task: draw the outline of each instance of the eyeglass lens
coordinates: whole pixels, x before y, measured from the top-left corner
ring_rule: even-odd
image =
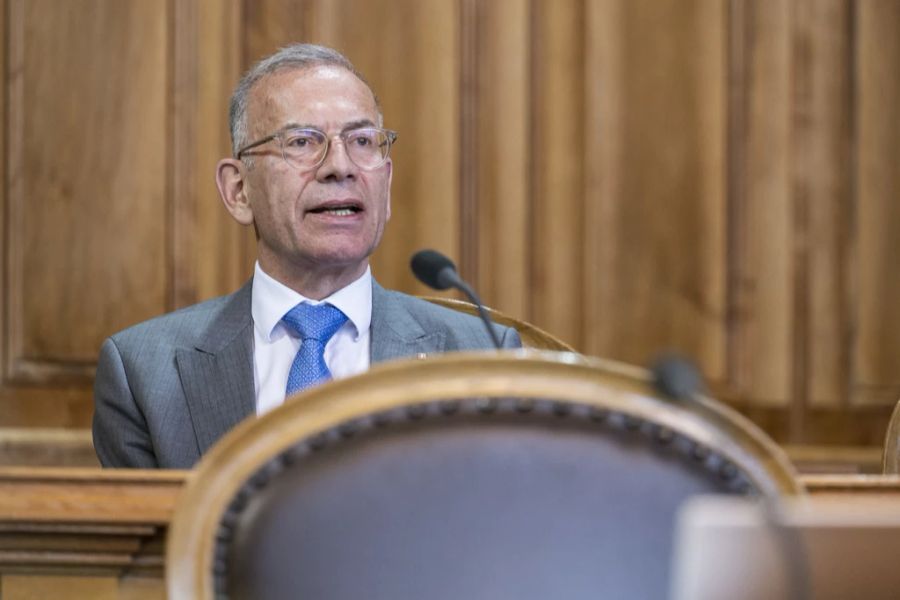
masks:
[[[386,161],[390,148],[390,140],[387,131],[373,128],[365,128],[345,132],[340,136],[349,157],[361,169],[374,169]],[[306,129],[299,129],[286,132],[283,139],[283,154],[286,161],[293,166],[300,168],[315,166],[321,162],[329,146],[329,140],[321,131]]]

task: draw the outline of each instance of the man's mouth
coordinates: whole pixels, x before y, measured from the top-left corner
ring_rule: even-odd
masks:
[[[308,212],[316,214],[323,214],[337,216],[351,216],[360,212],[362,212],[363,208],[359,203],[353,202],[343,202],[341,203],[329,203],[310,209]]]

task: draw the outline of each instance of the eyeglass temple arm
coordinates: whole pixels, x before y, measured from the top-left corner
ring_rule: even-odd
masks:
[[[242,154],[249,150],[250,150],[274,139],[278,136],[278,134],[274,134],[247,145],[240,149],[235,153],[234,158],[240,160]]]

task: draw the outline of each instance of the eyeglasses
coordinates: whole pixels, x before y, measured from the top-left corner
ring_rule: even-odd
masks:
[[[287,164],[294,168],[302,170],[314,169],[324,162],[330,147],[332,138],[319,130],[311,128],[294,128],[277,132],[245,146],[236,152],[235,158],[240,159],[245,152],[273,140],[279,140],[283,158]],[[360,169],[371,170],[378,168],[387,161],[392,144],[397,138],[397,132],[379,128],[359,128],[343,132],[335,137],[340,139],[350,160]]]

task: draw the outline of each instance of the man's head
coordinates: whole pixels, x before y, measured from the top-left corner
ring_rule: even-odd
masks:
[[[381,130],[382,116],[375,95],[347,59],[332,49],[309,45],[297,45],[283,49],[257,64],[243,77],[232,99],[230,113],[234,157],[221,160],[217,167],[217,185],[226,208],[239,223],[255,226],[258,239],[258,258],[264,271],[308,297],[324,297],[361,276],[390,216],[390,189],[392,164],[387,155],[394,134]]]
[[[282,69],[294,69],[301,70],[309,67],[329,65],[342,68],[352,73],[369,87],[379,111],[378,127],[382,126],[382,116],[377,97],[363,76],[343,54],[331,48],[313,44],[295,44],[283,48],[253,65],[241,78],[231,98],[229,108],[229,122],[232,145],[232,152],[235,156],[238,150],[252,141],[248,138],[247,123],[247,107],[250,91],[259,80]]]

